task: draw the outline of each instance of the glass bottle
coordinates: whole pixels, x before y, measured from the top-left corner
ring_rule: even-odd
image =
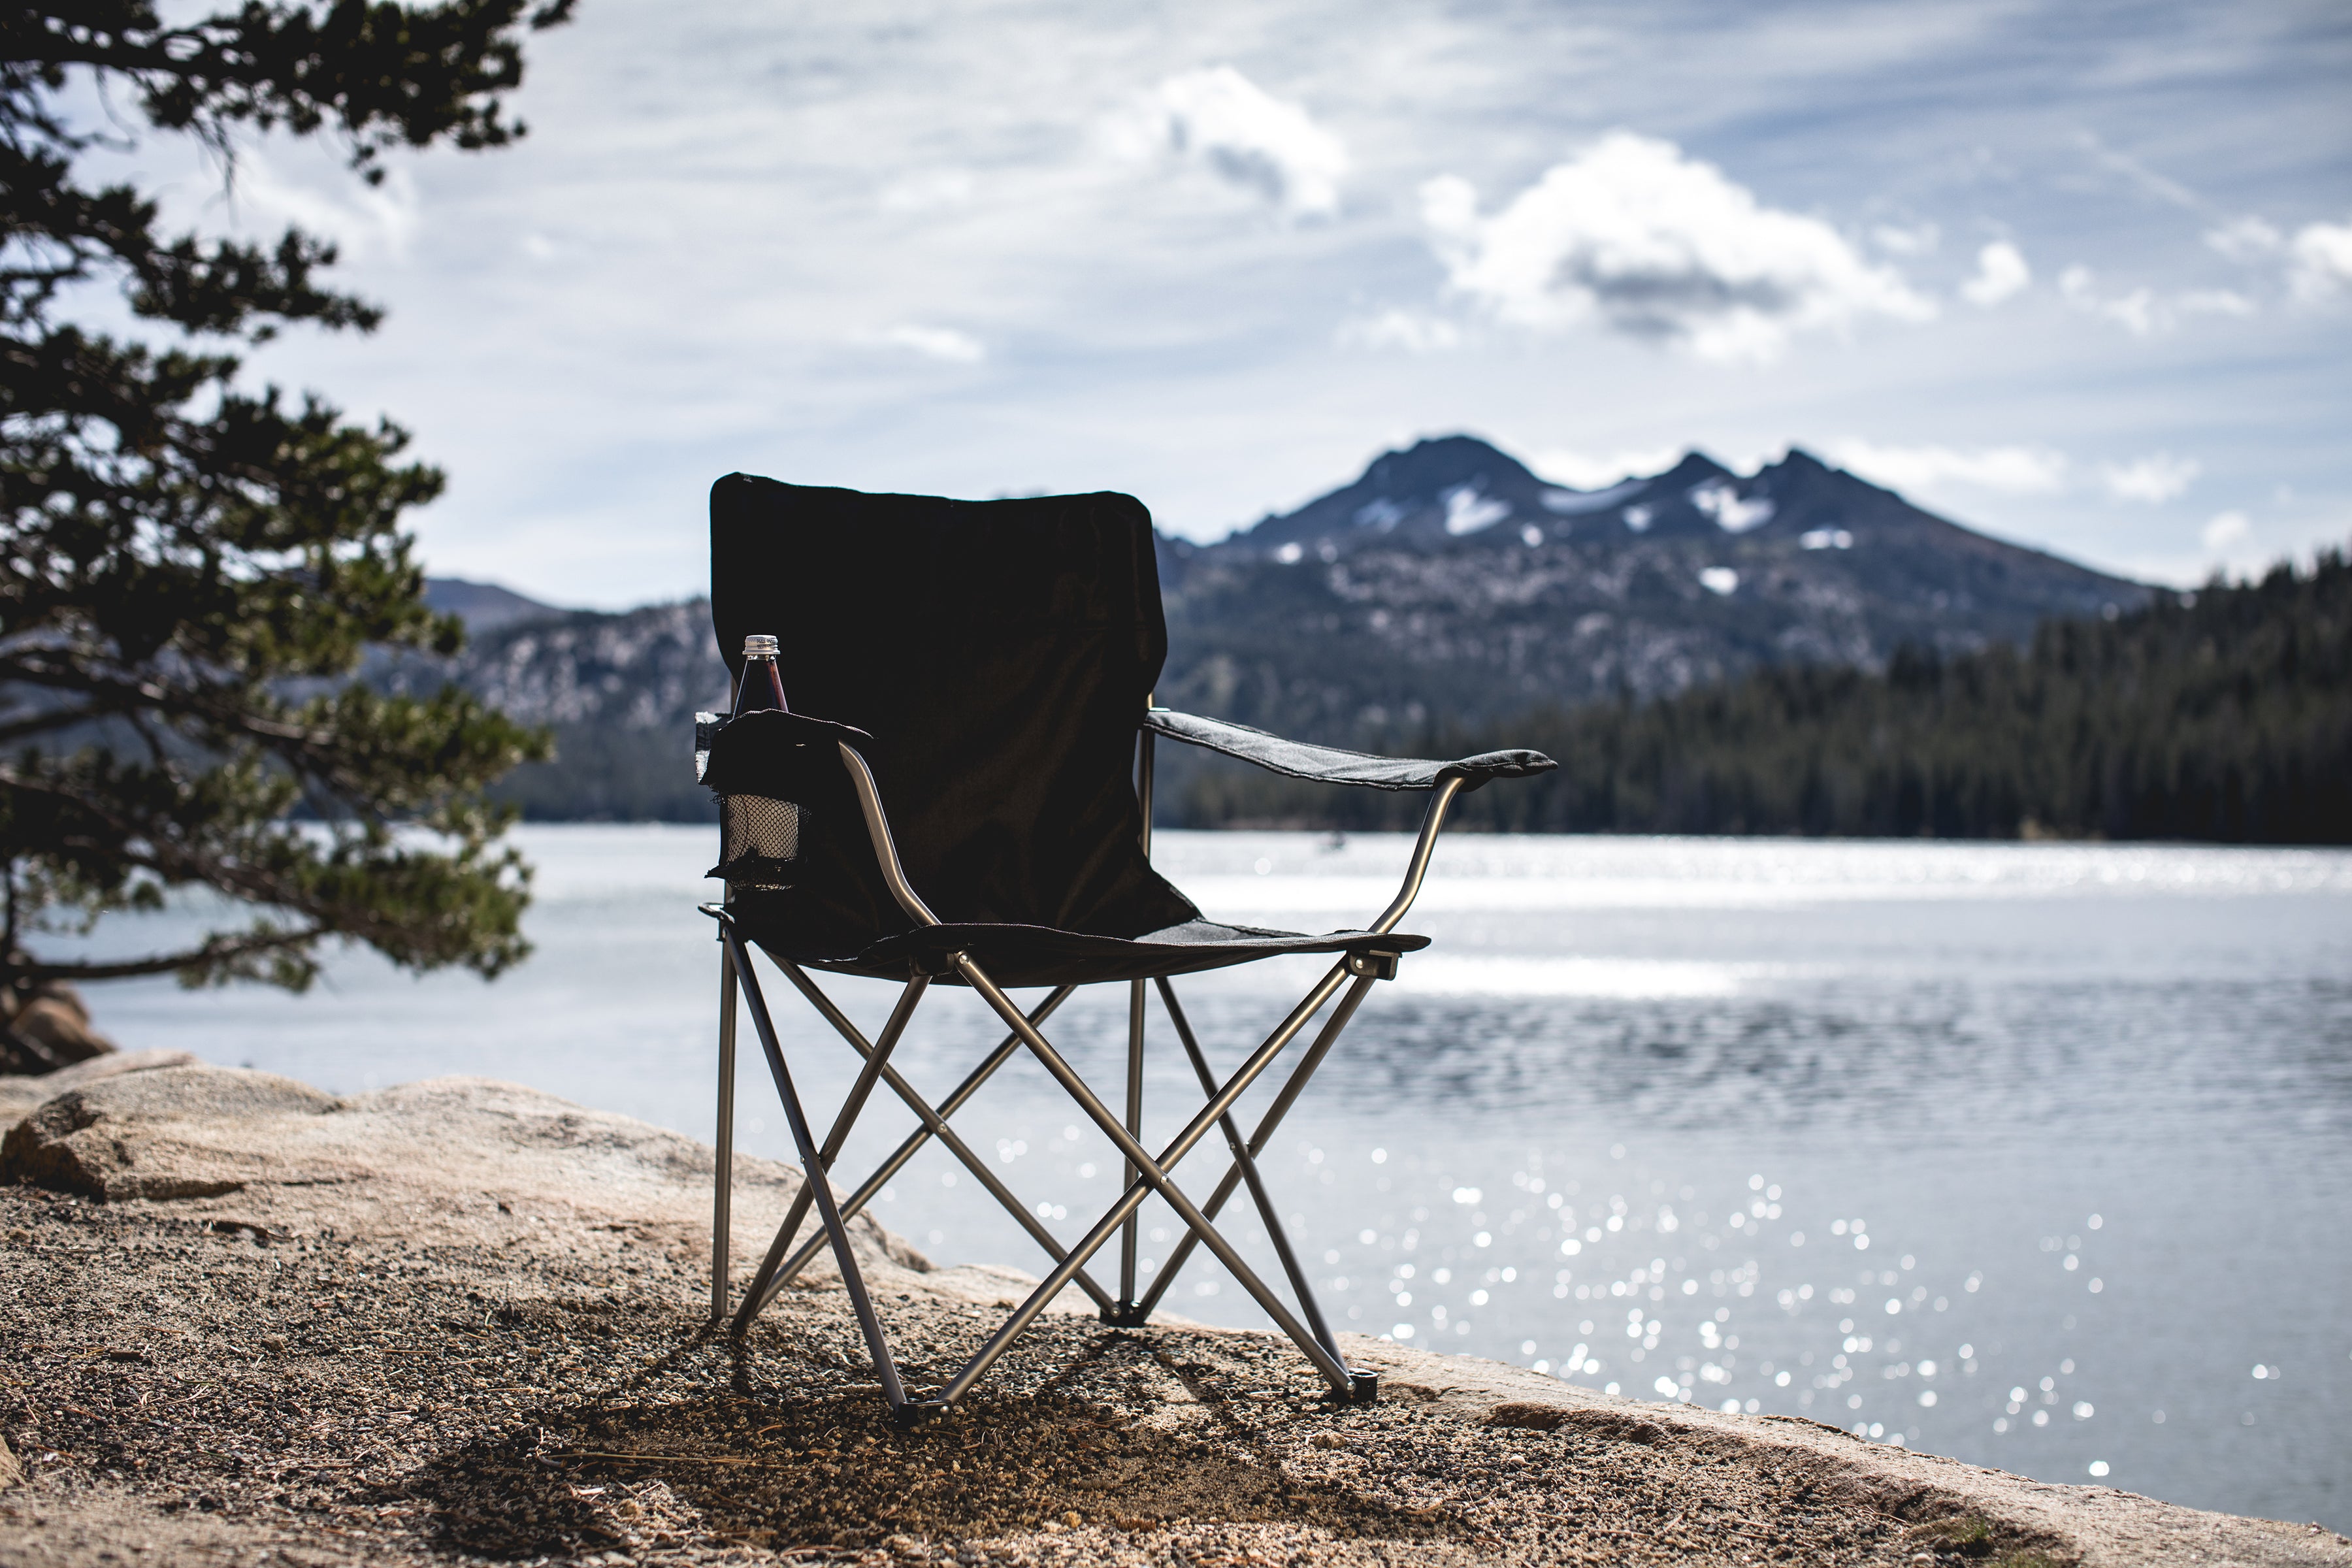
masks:
[[[778,666],[779,641],[773,635],[754,634],[746,636],[743,647],[744,665],[735,695],[733,710],[734,714],[767,710],[789,711]]]

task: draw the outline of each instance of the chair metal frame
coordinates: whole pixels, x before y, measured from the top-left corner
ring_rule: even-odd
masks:
[[[1050,1303],[1073,1283],[1096,1303],[1101,1321],[1128,1328],[1145,1324],[1196,1246],[1205,1246],[1309,1361],[1338,1399],[1366,1403],[1377,1398],[1377,1374],[1348,1365],[1267,1190],[1256,1160],[1378,981],[1396,976],[1400,954],[1372,947],[1344,953],[1264,1040],[1222,1083],[1216,1079],[1168,978],[1130,980],[1124,1117],[1113,1111],[1040,1031],[1076,986],[1062,984],[1024,1013],[966,952],[949,955],[955,973],[1006,1025],[1004,1039],[935,1108],[889,1062],[933,977],[908,978],[880,1033],[870,1041],[799,964],[770,952],[770,961],[861,1058],[863,1067],[820,1143],[794,1086],[745,937],[727,904],[704,904],[722,945],[710,1312],[714,1322],[729,1317],[738,993],[747,1006],[806,1178],[733,1313],[730,1331],[740,1338],[775,1295],[829,1245],[893,1418],[905,1426],[947,1414]],[[849,1241],[848,1220],[865,1209],[889,1179],[936,1138],[1055,1261],[1053,1269],[954,1375],[927,1398],[908,1393]],[[949,1121],[1015,1053],[1026,1048],[1118,1149],[1126,1166],[1123,1192],[1076,1244],[1063,1245],[953,1130]],[[1147,987],[1156,991],[1206,1097],[1202,1109],[1155,1154],[1141,1144]],[[876,1087],[886,1086],[916,1115],[919,1125],[846,1197],[835,1198],[829,1174]],[[941,923],[907,880],[873,775],[862,754],[845,742],[838,748],[886,885],[908,919],[924,927]],[[1242,1257],[1214,1223],[1238,1186],[1247,1186],[1297,1305],[1295,1310]],[[1399,893],[1367,931],[1390,934],[1416,900],[1448,809],[1465,781],[1445,776],[1433,786]],[[1156,1194],[1174,1210],[1186,1233],[1140,1298],[1138,1294],[1139,1208]],[[1246,1138],[1233,1109],[1336,996],[1339,1001]],[[1213,1129],[1223,1133],[1230,1162],[1205,1205],[1195,1205],[1170,1173]],[[1141,731],[1137,779],[1146,855],[1150,850],[1154,735]],[[1085,1267],[1117,1235],[1120,1239],[1118,1292],[1108,1291]],[[815,1235],[793,1247],[812,1205],[821,1222]]]

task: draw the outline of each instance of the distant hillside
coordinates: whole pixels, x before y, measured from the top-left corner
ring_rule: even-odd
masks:
[[[2045,617],[2119,613],[2147,602],[2147,587],[1971,531],[1800,451],[1745,479],[1695,452],[1666,473],[1585,492],[1550,485],[1489,444],[1460,435],[1384,454],[1350,485],[1208,547],[1166,542],[1160,559],[1172,642],[1162,701],[1304,736],[1335,741],[1433,718],[1460,720],[1612,697],[1662,698],[1766,666],[1795,663],[1878,669],[1905,644],[1956,654],[2027,638]]]
[[[1486,442],[1454,436],[1384,455],[1348,486],[1207,547],[1162,539],[1159,554],[1171,642],[1161,701],[1306,738],[1348,742],[1598,700],[1665,698],[1765,668],[1811,666],[1877,671],[1906,644],[1952,656],[2028,638],[2047,616],[2122,614],[2147,602],[2147,588],[1970,531],[1798,451],[1746,479],[1694,453],[1667,473],[1586,492],[1549,484]],[[702,600],[615,614],[559,611],[489,584],[435,579],[427,599],[468,619],[472,645],[454,662],[404,661],[389,679],[418,684],[453,678],[520,718],[556,728],[559,760],[520,770],[500,791],[539,818],[708,820],[712,812],[687,762],[692,712],[722,704],[727,683]],[[1166,747],[1166,801],[1184,799],[1200,760]]]
[[[470,636],[480,636],[517,622],[559,616],[566,612],[498,585],[455,578],[427,578],[423,597],[429,607],[441,614],[455,614],[466,622]]]
[[[578,611],[474,623],[467,648],[455,660],[404,659],[382,678],[395,685],[430,689],[451,678],[518,719],[555,729],[557,759],[517,769],[494,793],[519,805],[532,819],[715,821],[715,806],[692,776],[692,714],[726,705],[729,675],[715,647],[707,599],[614,613]]]
[[[1559,773],[1480,791],[1458,808],[1464,825],[1517,830],[2018,837],[2183,838],[2250,843],[2352,843],[2352,568],[2338,552],[2303,574],[2281,566],[2260,584],[2162,595],[2137,612],[2044,624],[2022,651],[2005,645],[1952,657],[1906,649],[1883,673],[1815,665],[1789,665],[1644,705],[1618,700],[1388,736],[1396,749],[1454,756],[1508,744],[1539,747],[1561,763]],[[1417,816],[1420,802],[1370,792],[1313,788],[1234,766],[1194,775],[1170,815],[1187,826],[1404,826]]]

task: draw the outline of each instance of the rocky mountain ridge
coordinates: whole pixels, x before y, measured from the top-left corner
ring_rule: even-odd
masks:
[[[1162,536],[1158,553],[1171,647],[1159,696],[1165,703],[1317,740],[1397,746],[1431,724],[1484,720],[1603,699],[1666,697],[1768,664],[1809,663],[1880,668],[1906,643],[1949,654],[2027,637],[2044,618],[2118,614],[2145,601],[2151,589],[1963,528],[1799,450],[1744,478],[1696,451],[1664,473],[1586,491],[1551,484],[1484,440],[1454,435],[1383,454],[1349,485],[1206,546]],[[683,760],[693,711],[723,704],[727,680],[702,599],[614,614],[551,610],[503,591],[443,578],[430,586],[437,605],[468,617],[475,640],[456,661],[406,661],[391,679],[423,685],[452,677],[519,718],[556,728],[561,760],[520,771],[505,788],[533,816],[703,819],[710,808]]]
[[[2024,638],[2047,617],[2114,614],[2145,602],[2148,588],[1963,528],[1798,449],[1745,479],[1696,451],[1664,473],[1584,492],[1547,483],[1508,455],[1471,437],[1447,437],[1382,455],[1351,485],[1208,546],[1165,542],[1160,559],[1172,647],[1162,700],[1245,721],[1335,739],[1612,697],[1665,697],[1766,664],[1797,662],[1878,668],[1906,643],[1949,654]]]
[[[694,780],[691,758],[693,714],[726,705],[730,677],[713,642],[709,601],[701,598],[618,612],[564,611],[473,626],[467,647],[452,660],[409,657],[392,663],[378,677],[392,686],[422,690],[453,679],[517,719],[555,731],[557,760],[518,768],[497,790],[532,817],[546,819],[698,821],[716,818],[709,796]]]

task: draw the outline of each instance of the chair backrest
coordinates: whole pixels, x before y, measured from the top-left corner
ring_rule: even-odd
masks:
[[[1192,905],[1149,868],[1132,773],[1139,724],[1167,651],[1150,515],[1137,500],[1113,493],[977,502],[802,487],[732,473],[711,489],[712,615],[721,655],[739,676],[746,634],[774,634],[788,701],[795,711],[862,728],[875,738],[866,752],[910,883],[943,921],[1010,921],[1129,938],[1194,917]],[[838,807],[815,814],[802,830],[804,869],[792,892],[773,895],[761,923],[814,952],[848,953],[910,926],[882,884],[862,822]]]

